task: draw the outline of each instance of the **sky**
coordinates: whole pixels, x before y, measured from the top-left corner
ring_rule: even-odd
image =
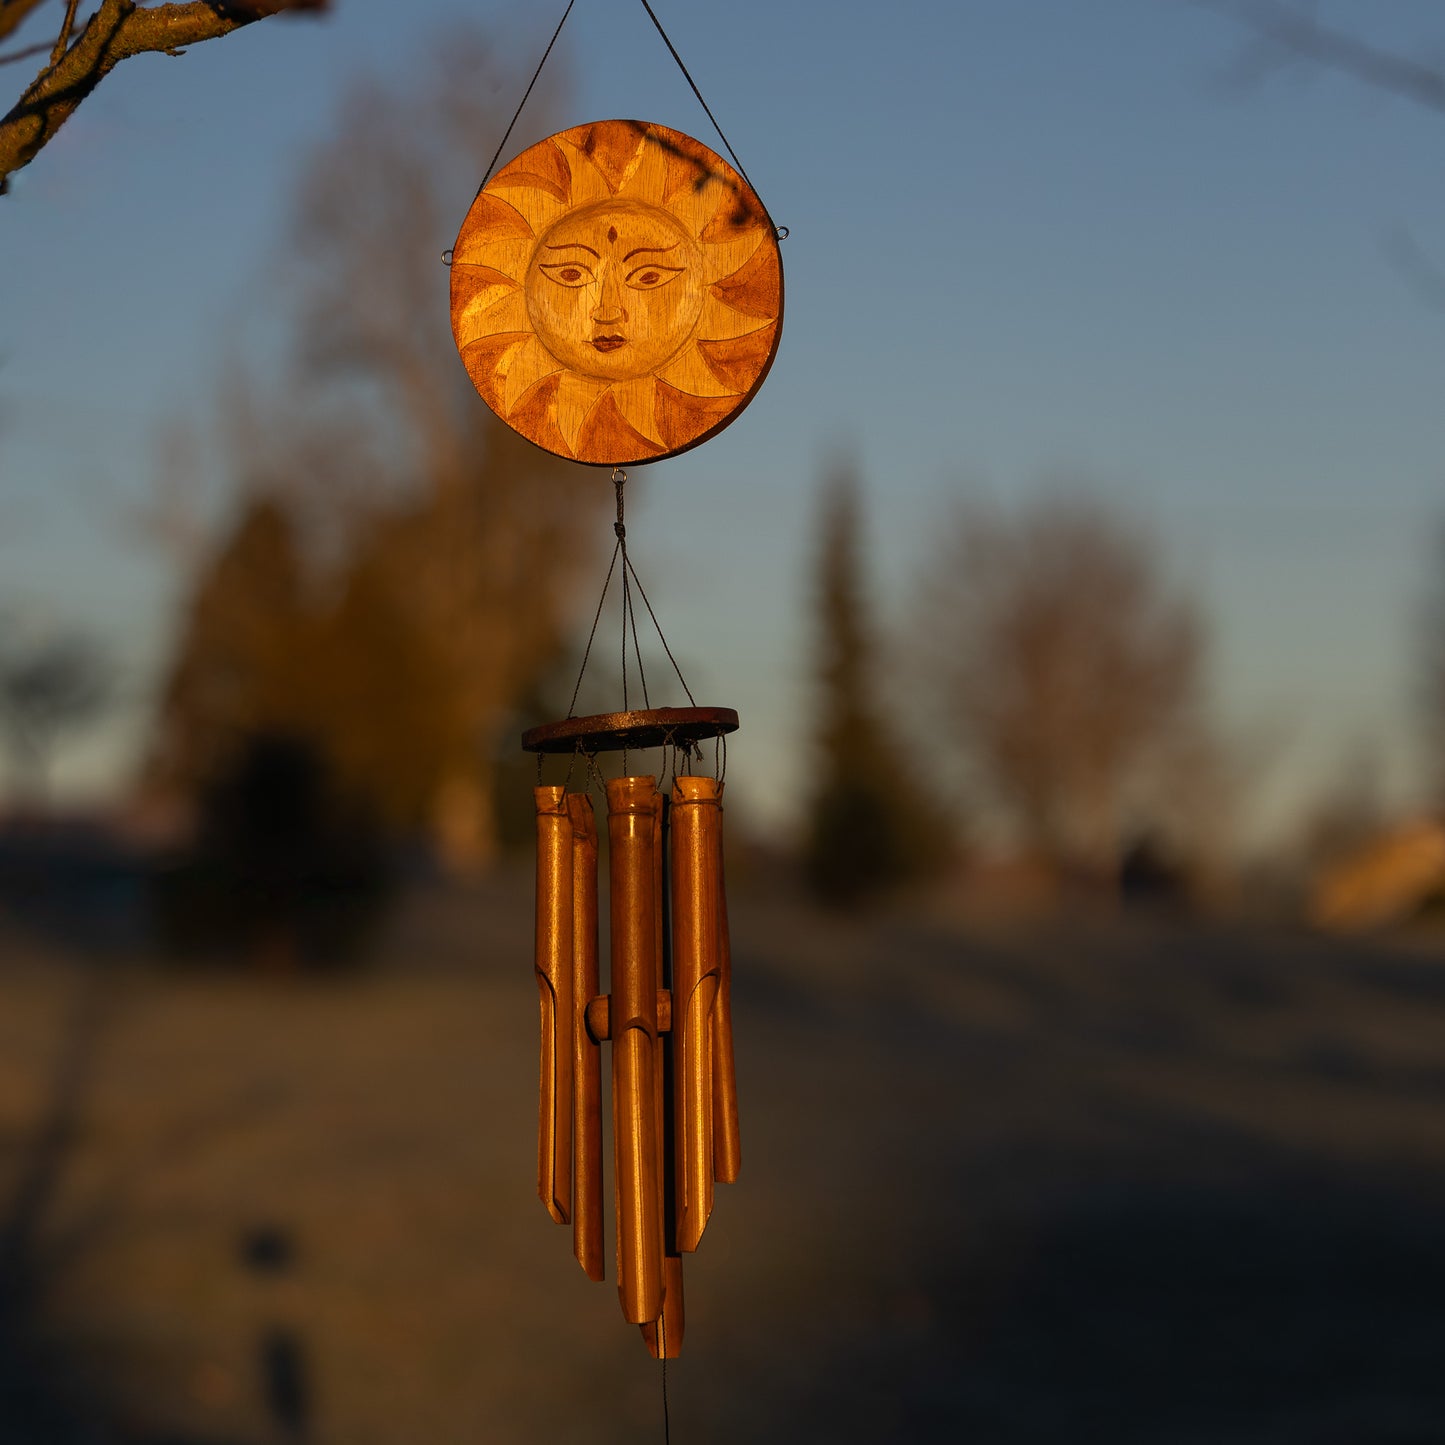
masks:
[[[931,537],[958,497],[1013,503],[1054,487],[1085,487],[1138,516],[1157,542],[1159,568],[1199,603],[1210,632],[1211,693],[1225,735],[1266,758],[1246,800],[1256,827],[1284,821],[1371,749],[1390,795],[1403,802],[1419,787],[1417,624],[1445,509],[1445,305],[1401,256],[1445,263],[1445,117],[1307,65],[1266,66],[1238,21],[1190,0],[896,0],[891,4],[659,0],[654,7],[774,218],[787,228],[784,340],[765,387],[733,426],[690,454],[652,467],[628,528],[635,559],[700,702],[737,707],[744,724],[730,752],[729,781],[761,816],[786,822],[807,785],[810,682],[808,603],[820,475],[833,455],[853,458],[865,483],[870,583],[881,621],[903,629]],[[359,75],[405,83],[459,22],[480,26],[507,59],[514,106],[564,5],[473,0],[336,0],[326,19],[266,21],[177,58],[144,55],[118,66],[0,202],[0,607],[38,627],[73,624],[96,632],[125,662],[128,704],[106,729],[62,757],[59,784],[77,800],[117,792],[131,775],[184,577],[139,525],[170,430],[213,410],[230,332],[267,305],[299,173]],[[555,61],[573,78],[561,124],[621,115],[664,123],[722,147],[637,0],[576,0]],[[1445,21],[1435,0],[1321,0],[1316,14],[1411,55],[1445,50]],[[546,133],[524,112],[508,154]],[[476,137],[477,181],[501,136]],[[0,78],[18,93],[25,67],[8,66]]]

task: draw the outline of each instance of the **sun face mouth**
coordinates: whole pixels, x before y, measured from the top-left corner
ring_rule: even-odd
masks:
[[[597,351],[605,353],[614,351],[626,344],[626,337],[616,333],[609,333],[593,337],[591,344]]]

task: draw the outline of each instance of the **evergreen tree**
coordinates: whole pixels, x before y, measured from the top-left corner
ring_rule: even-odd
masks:
[[[856,906],[924,869],[931,860],[930,841],[938,837],[938,825],[900,766],[898,748],[878,702],[879,664],[867,605],[861,547],[861,497],[857,474],[849,465],[835,465],[824,479],[815,584],[817,681],[816,786],[810,801],[804,859],[807,882],[819,900],[836,907]]]

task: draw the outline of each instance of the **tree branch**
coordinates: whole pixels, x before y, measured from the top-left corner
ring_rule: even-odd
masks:
[[[7,38],[15,32],[29,13],[45,2],[45,0],[0,0],[0,40]]]
[[[140,8],[134,0],[103,0],[70,46],[42,70],[9,113],[0,120],[0,194],[7,188],[9,175],[32,161],[98,84],[120,61],[145,52],[175,53],[182,47],[223,36],[243,26],[284,11],[325,9],[327,0],[200,0]],[[0,0],[0,36],[13,10],[28,7],[33,0]]]
[[[0,56],[0,65],[6,65],[49,52],[54,48],[51,42],[41,42]]]
[[[69,44],[79,0],[68,0],[67,6],[60,33],[57,37],[51,56],[51,63],[56,64],[61,60]]]
[[[1282,50],[1352,77],[1369,86],[1401,96],[1427,108],[1445,113],[1445,70],[1376,47],[1357,36],[1322,24],[1312,15],[1283,0],[1195,0],[1200,4],[1240,21],[1266,41]]]

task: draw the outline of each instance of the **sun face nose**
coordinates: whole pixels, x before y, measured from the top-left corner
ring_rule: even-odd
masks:
[[[593,322],[602,325],[624,323],[628,318],[628,313],[622,303],[621,290],[616,278],[615,271],[609,267],[603,273],[597,304],[590,311],[590,317]]]

